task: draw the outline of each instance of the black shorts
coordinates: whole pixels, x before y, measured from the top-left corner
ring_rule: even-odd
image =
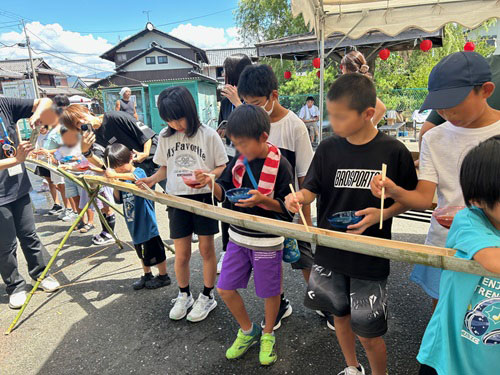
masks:
[[[39,166],[38,165],[35,169],[35,174],[41,177],[50,177],[50,170],[49,170],[46,168]]]
[[[377,281],[356,279],[330,270],[315,264],[312,269],[304,302],[305,306],[314,310],[328,311],[339,317],[351,315],[351,325],[354,333],[360,337],[369,338],[379,337],[387,333],[387,279]]]
[[[303,270],[303,269],[310,270],[314,264],[314,260],[312,250],[311,244],[307,242],[301,241],[297,241],[300,253],[300,258],[297,262],[291,263],[292,269]]]
[[[213,235],[218,233],[218,221],[186,211],[168,206],[167,210],[169,219],[170,239],[180,239],[189,236],[194,233],[200,236],[205,235]],[[181,196],[184,198],[192,199],[203,203],[212,204],[211,194],[198,194],[194,195]]]
[[[156,236],[143,243],[134,245],[136,251],[139,258],[143,261],[144,265],[150,267],[161,263],[166,260],[165,248],[162,240],[160,236]]]

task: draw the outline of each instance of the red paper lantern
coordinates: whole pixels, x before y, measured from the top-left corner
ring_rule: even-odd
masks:
[[[387,60],[389,58],[390,54],[390,50],[388,49],[384,49],[379,52],[379,57],[383,60]]]
[[[317,71],[317,73],[316,74],[319,79],[321,75],[321,71]]]
[[[284,73],[284,77],[286,80],[290,79],[292,75],[290,71],[285,71]]]
[[[431,40],[427,39],[424,39],[420,44],[420,49],[425,52],[429,51],[432,48],[433,44]]]
[[[474,51],[475,49],[475,44],[472,42],[467,42],[464,46],[464,50],[467,51]]]
[[[320,58],[316,58],[314,59],[313,60],[313,64],[314,68],[315,68],[319,69],[321,65],[321,60]]]

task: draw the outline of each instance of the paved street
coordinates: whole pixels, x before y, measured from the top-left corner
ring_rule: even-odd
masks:
[[[56,277],[64,287],[55,294],[36,293],[17,329],[9,336],[0,336],[0,375],[63,374],[246,374],[255,373],[278,374],[336,374],[343,369],[344,363],[335,335],[318,315],[302,306],[305,288],[301,274],[285,266],[284,285],[294,311],[277,332],[277,340],[279,360],[272,368],[262,368],[258,361],[258,347],[252,348],[243,359],[233,362],[226,361],[224,354],[236,334],[237,325],[218,296],[218,306],[204,322],[196,323],[171,321],[168,317],[171,301],[177,294],[176,284],[157,290],[133,291],[130,285],[141,273],[138,260],[130,247],[120,251],[115,244],[94,256],[81,260],[103,248],[90,246],[93,233],[84,235],[75,232],[53,266]],[[421,338],[430,315],[430,301],[418,287],[408,281],[411,265],[393,262],[389,286],[389,331],[386,337],[388,348],[390,374],[417,374],[418,365],[415,359]],[[46,216],[47,206],[44,194],[33,194],[39,234],[49,253],[53,252],[70,225]],[[394,228],[394,239],[422,243],[427,229],[427,225],[397,219]],[[0,283],[0,328],[3,333],[17,313],[7,307],[8,298],[4,291],[4,285]],[[243,292],[252,320],[261,321],[264,303],[255,297],[253,286]],[[195,247],[191,264],[191,288],[196,296],[202,289],[201,259]],[[157,205],[157,212],[162,238],[168,239],[168,225],[166,211]],[[117,228],[118,236],[126,241],[130,238],[123,221],[119,218]],[[20,271],[28,279],[24,257],[19,250]],[[169,272],[173,276],[173,257],[169,258]],[[367,367],[367,359],[361,355],[360,360]],[[220,250],[220,237],[215,247]]]

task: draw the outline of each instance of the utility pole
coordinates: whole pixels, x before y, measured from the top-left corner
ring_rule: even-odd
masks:
[[[35,99],[37,99],[40,97],[36,73],[32,56],[32,53],[30,45],[30,40],[27,31],[25,23],[23,18],[22,23],[26,39],[26,43],[28,50],[30,63],[31,67],[33,83],[34,83]]]

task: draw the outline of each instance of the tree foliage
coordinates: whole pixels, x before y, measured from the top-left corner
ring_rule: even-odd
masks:
[[[235,14],[236,24],[240,31],[240,37],[245,44],[252,44],[262,41],[275,39],[290,35],[300,34],[308,31],[302,16],[295,18],[292,16],[290,0],[239,0],[238,7]]]

